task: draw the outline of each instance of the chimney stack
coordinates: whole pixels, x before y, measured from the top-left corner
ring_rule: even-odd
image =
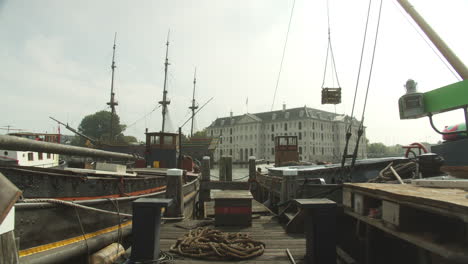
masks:
[[[286,105],[287,104],[283,103],[283,111],[286,111]]]
[[[231,109],[230,114],[231,119],[233,117],[233,113]]]

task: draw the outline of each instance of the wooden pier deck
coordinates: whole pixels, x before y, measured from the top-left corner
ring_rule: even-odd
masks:
[[[261,256],[247,260],[241,261],[226,261],[226,263],[252,263],[289,264],[291,263],[287,256],[286,249],[288,248],[295,259],[296,263],[303,263],[305,252],[305,239],[303,234],[287,234],[282,226],[278,222],[277,218],[273,215],[261,204],[254,200],[252,202],[252,209],[253,213],[252,226],[244,228],[238,227],[215,227],[212,223],[208,227],[220,230],[224,232],[239,232],[249,234],[253,239],[263,241],[266,245],[265,251]],[[189,226],[198,221],[185,220],[178,223],[163,223],[160,235],[161,250],[168,252],[171,245],[175,244],[177,238],[181,237],[189,231],[180,227],[184,225]],[[174,254],[175,259],[174,263],[219,263],[219,261],[201,260],[184,257],[180,257]],[[205,205],[207,216],[214,215],[213,202],[207,202]]]

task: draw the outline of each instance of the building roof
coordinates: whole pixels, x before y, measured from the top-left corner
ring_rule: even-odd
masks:
[[[264,122],[283,121],[287,121],[309,119],[332,121],[340,122],[349,121],[349,116],[341,115],[312,108],[306,107],[297,107],[299,108],[294,108],[282,110],[278,110],[269,112],[254,113],[247,113],[243,115],[239,115],[230,117],[217,118],[209,127],[216,127],[231,126],[235,124],[239,123],[240,120],[247,118],[251,118],[253,122]]]

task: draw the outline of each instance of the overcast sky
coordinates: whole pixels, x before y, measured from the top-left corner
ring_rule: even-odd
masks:
[[[198,129],[204,128],[218,117],[228,116],[231,109],[236,116],[247,112],[246,97],[250,113],[270,111],[292,4],[292,0],[280,0],[124,1],[0,0],[0,88],[2,111],[0,127],[10,125],[18,129],[37,132],[55,132],[58,126],[47,117],[51,116],[77,127],[84,116],[107,108],[110,90],[113,32],[117,32],[115,92],[119,103],[117,110],[122,122],[130,126],[125,133],[142,139],[146,127],[153,131],[161,128],[161,108],[148,115],[162,97],[164,71],[165,41],[170,28],[168,95],[171,99],[170,122],[174,131],[187,119],[192,92],[193,70],[197,67],[197,101],[201,105],[210,98],[215,97],[199,114],[196,123]],[[388,144],[404,144],[416,141],[436,142],[441,139],[430,127],[428,119],[399,121],[397,98],[404,94],[404,84],[409,77],[419,82],[419,90],[424,92],[459,81],[426,43],[393,0],[385,0],[384,3],[366,114],[367,135],[370,141]],[[335,112],[335,107],[321,105],[320,98],[327,44],[326,0],[296,0],[289,38],[274,108],[279,110],[284,101],[288,108],[304,106]],[[343,103],[336,106],[336,112],[350,115],[356,80],[367,9],[368,1],[329,0],[332,41],[339,79],[343,92]],[[415,7],[464,62],[468,64],[468,36],[466,32],[466,16],[468,0],[411,0]],[[367,48],[356,107],[357,117],[361,117],[379,1],[374,0]],[[441,127],[463,121],[462,110],[453,113],[436,116],[436,124]],[[333,79],[327,78],[326,86],[334,87]],[[186,133],[189,129],[189,124],[183,128]]]

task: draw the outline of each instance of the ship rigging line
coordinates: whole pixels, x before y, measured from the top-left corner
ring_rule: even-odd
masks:
[[[203,104],[195,113],[180,126],[178,127],[181,128],[194,117],[195,117],[196,114],[200,111],[213,99],[215,98],[213,97],[211,97],[208,101]]]
[[[160,107],[161,107],[161,105],[157,105],[155,108],[148,113],[146,114],[142,117],[138,119],[126,127],[122,132],[129,128],[133,126],[138,122],[145,118],[151,114]]]
[[[275,101],[280,78],[282,70],[283,63],[285,55],[286,48],[287,46],[288,38],[290,30],[291,22],[292,20],[295,3],[295,0],[293,0],[293,3],[290,15],[289,24],[288,22],[288,27],[286,35],[285,42],[283,48],[282,58],[281,59],[280,66],[277,78],[275,90],[272,104],[271,109],[272,112],[273,110],[273,109]]]
[[[359,65],[357,78],[355,90],[350,118],[350,123],[348,127],[348,131],[350,134],[352,125],[352,120],[354,113],[355,106],[357,94],[360,78],[361,71],[362,67],[362,63],[363,59],[367,33],[368,25],[370,14],[372,0],[370,0],[369,3],[365,28],[363,41]]]
[[[381,10],[382,10],[383,0],[381,0],[380,4],[376,31],[375,35],[373,51],[371,61],[370,69],[367,86],[363,109],[362,114],[360,128],[363,128],[364,118],[367,102],[370,85],[372,74],[374,62],[376,48],[377,46],[378,35],[380,26]]]
[[[327,12],[328,32],[328,43],[326,57],[324,72],[322,86],[322,88],[324,88],[327,70],[328,60],[328,56],[330,52],[331,58],[331,67],[334,72],[335,75],[332,74],[332,80],[334,76],[335,77],[337,82],[338,87],[340,87],[337,70],[336,67],[335,60],[331,43],[330,17],[329,12],[329,1],[327,0]],[[335,106],[335,115],[336,113],[336,104]],[[333,83],[334,85],[334,80]]]
[[[421,38],[428,46],[440,60],[452,74],[458,81],[462,81],[462,79],[450,65],[434,47],[428,40],[421,32],[421,30],[416,27],[410,20],[407,15],[405,15],[401,9],[401,7],[399,7],[395,1],[392,1],[395,7],[405,19],[412,27],[418,34]]]
[[[381,15],[383,0],[380,1],[379,11],[377,21],[377,25],[375,34],[373,51],[371,61],[366,91],[361,119],[357,133],[356,143],[353,152],[353,154],[349,155],[348,150],[349,142],[352,135],[352,127],[353,119],[352,114],[346,135],[346,140],[341,164],[342,172],[343,174],[344,170],[344,165],[347,157],[352,159],[348,174],[348,181],[351,176],[352,170],[353,170],[358,153],[360,139],[364,132],[364,121],[365,113],[370,85],[371,80],[376,49],[380,24]],[[367,24],[369,17],[369,12],[367,17],[365,34],[366,36],[367,30]],[[361,63],[364,49],[364,41],[361,56]],[[355,101],[353,103],[353,112],[355,105]],[[371,5],[371,0],[370,0],[369,5],[369,10]],[[356,94],[358,85],[356,85]],[[341,175],[342,179],[343,181],[343,175]],[[358,72],[360,73],[361,68]],[[359,80],[359,73],[358,78]],[[354,99],[355,100],[356,95]]]

